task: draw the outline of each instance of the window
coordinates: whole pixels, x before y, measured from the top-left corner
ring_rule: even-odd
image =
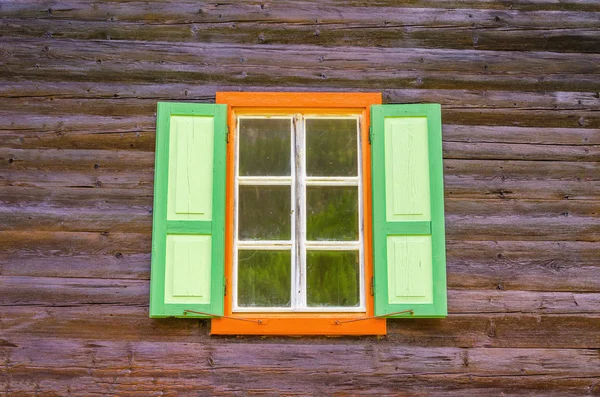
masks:
[[[360,115],[313,115],[309,114],[247,115],[238,113],[236,134],[234,220],[233,312],[365,312],[364,285],[362,187],[360,167]]]
[[[277,93],[217,93],[217,105],[158,103],[157,136],[150,317],[211,317],[211,334],[385,334],[385,317],[435,317],[446,316],[445,265],[440,105],[380,105],[381,94]]]

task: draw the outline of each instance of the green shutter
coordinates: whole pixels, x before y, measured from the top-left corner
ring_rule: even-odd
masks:
[[[442,153],[440,104],[420,104],[416,105],[375,105],[371,107],[372,134],[373,224],[375,315],[381,315],[412,310],[414,317],[439,317],[447,315],[447,308]],[[406,312],[398,317],[410,317]]]
[[[158,103],[156,139],[156,152],[150,294],[150,317],[207,317],[197,313],[184,312],[189,310],[223,316],[224,292],[224,237],[226,146],[226,105],[179,103]]]

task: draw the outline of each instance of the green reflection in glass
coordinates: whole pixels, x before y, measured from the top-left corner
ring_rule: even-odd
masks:
[[[247,186],[243,185],[239,187],[239,222],[238,231],[240,240],[289,240],[291,237],[291,186]]]
[[[291,154],[291,119],[249,119],[241,118],[239,121],[239,176],[290,176],[291,164],[290,160]]]
[[[316,307],[320,306],[329,307],[356,307],[360,305],[359,291],[360,289],[360,276],[359,251],[307,251],[307,303],[309,307]]]
[[[358,128],[356,119],[306,119],[306,152],[307,176],[358,176],[357,140]]]
[[[307,239],[312,241],[321,240],[348,241],[355,241],[359,239],[358,218],[358,190],[357,186],[343,187],[319,186],[309,186],[307,189],[306,203],[307,207]]]
[[[290,307],[291,303],[291,251],[239,250],[238,255],[238,306],[243,307]]]

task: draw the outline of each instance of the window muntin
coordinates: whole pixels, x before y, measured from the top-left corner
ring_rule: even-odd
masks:
[[[280,114],[276,116],[258,115],[238,115],[235,154],[235,178],[232,304],[233,312],[365,312],[365,305],[361,147],[359,115],[340,115]]]

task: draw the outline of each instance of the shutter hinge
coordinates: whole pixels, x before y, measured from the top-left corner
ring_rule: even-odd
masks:
[[[223,286],[224,296],[227,296],[227,280],[226,276],[224,277]]]
[[[229,143],[230,141],[230,127],[228,126],[226,126],[226,142]]]
[[[371,292],[370,290],[371,296],[374,296],[375,283],[374,282],[374,277],[372,277],[371,280]]]
[[[369,126],[369,141],[370,145],[372,143],[374,139],[373,130],[372,126]]]

